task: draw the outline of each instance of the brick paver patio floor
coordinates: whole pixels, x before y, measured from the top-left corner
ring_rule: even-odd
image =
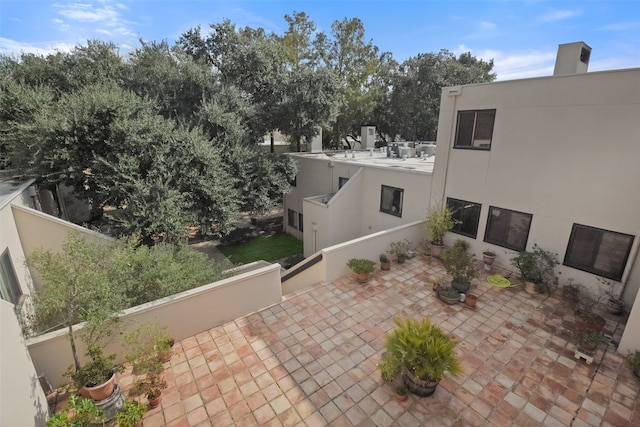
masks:
[[[401,265],[393,263],[391,271],[377,271],[367,285],[358,284],[351,274],[329,283],[318,283],[308,290],[287,296],[280,303],[184,340],[175,345],[176,354],[166,366],[165,378],[169,384],[160,407],[149,411],[144,420],[145,427],[170,426],[502,426],[617,426],[640,425],[639,382],[613,344],[602,345],[591,365],[575,359],[571,315],[558,296],[528,295],[520,287],[501,289],[487,284],[485,275],[477,279],[471,291],[479,296],[476,309],[470,309],[462,304],[446,305],[436,298],[429,280],[445,276],[439,261],[414,258]],[[428,315],[461,343],[456,347],[464,372],[459,377],[443,379],[433,396],[425,398],[410,396],[406,402],[400,403],[393,398],[394,387],[382,380],[376,366],[384,349],[384,337],[394,326],[393,319],[397,316],[420,318]],[[621,335],[625,318],[606,316],[607,322],[604,332],[617,341]],[[119,384],[127,394],[133,381],[130,374],[120,376]]]

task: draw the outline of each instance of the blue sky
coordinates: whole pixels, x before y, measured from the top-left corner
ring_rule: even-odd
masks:
[[[578,1],[508,0],[480,1],[440,0],[341,0],[290,1],[286,0],[154,0],[0,0],[0,53],[11,55],[26,52],[46,54],[57,49],[66,51],[88,39],[97,39],[114,42],[123,54],[138,46],[138,39],[173,42],[182,32],[199,25],[205,30],[208,25],[228,18],[238,26],[264,27],[267,31],[283,34],[287,27],[284,15],[304,10],[320,31],[329,33],[332,21],[357,17],[363,21],[367,37],[383,51],[390,51],[398,62],[416,54],[446,49],[458,53],[469,51],[478,58],[494,59],[498,80],[551,75],[558,43],[584,41],[593,48],[589,71],[636,67],[640,67],[640,0]]]

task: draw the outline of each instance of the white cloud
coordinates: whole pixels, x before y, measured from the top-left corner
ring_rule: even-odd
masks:
[[[548,76],[552,75],[555,63],[556,51],[548,51],[532,50],[516,53],[494,50],[485,50],[483,51],[472,51],[473,55],[486,61],[494,59],[494,67],[493,71],[497,74],[497,80],[508,80],[533,77]],[[467,47],[461,46],[466,49],[460,52],[471,51]]]
[[[614,23],[606,25],[603,26],[599,28],[599,30],[608,31],[624,31],[640,27],[640,22],[622,22],[618,23]]]
[[[544,22],[554,22],[564,20],[579,15],[580,13],[579,11],[571,10],[560,10],[554,9],[541,16],[540,15],[539,19]]]
[[[111,31],[104,29],[96,29],[95,32],[109,36],[111,36],[113,33]]]
[[[40,46],[33,45],[1,37],[0,38],[0,53],[6,55],[20,55],[20,53],[35,54],[44,56],[58,52],[70,52],[76,45],[60,42],[51,42],[39,43]]]
[[[119,20],[120,16],[119,12],[115,10],[112,6],[107,5],[97,8],[90,4],[82,3],[71,3],[66,5],[56,4],[55,6],[58,10],[59,14],[71,20],[83,22],[98,22],[115,23]]]
[[[494,23],[486,21],[481,21],[480,24],[480,28],[484,30],[491,30],[496,28],[497,27]]]

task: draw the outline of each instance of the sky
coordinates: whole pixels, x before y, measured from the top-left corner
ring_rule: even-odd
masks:
[[[640,0],[576,1],[526,0],[365,0],[312,0],[71,0],[0,0],[0,54],[18,56],[21,52],[45,55],[57,51],[68,51],[90,39],[114,42],[124,56],[139,45],[139,41],[167,41],[171,44],[184,32],[199,25],[204,31],[212,24],[228,19],[239,27],[249,26],[282,35],[288,28],[284,16],[296,12],[305,12],[320,31],[330,34],[332,23],[337,20],[359,18],[364,24],[366,41],[371,40],[382,52],[389,51],[398,62],[422,53],[435,52],[446,49],[455,53],[471,52],[474,56],[487,60],[493,59],[498,80],[503,80],[552,75],[558,44],[583,41],[592,48],[589,71],[640,67]]]

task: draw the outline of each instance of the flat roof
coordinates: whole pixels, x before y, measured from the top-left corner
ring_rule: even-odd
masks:
[[[0,174],[0,209],[2,208],[34,182],[35,180],[31,178],[17,177],[12,176],[11,171],[2,171]]]
[[[293,152],[288,154],[301,157],[329,161],[333,161],[334,163],[351,164],[366,167],[376,167],[409,171],[424,173],[432,173],[436,156],[424,157],[426,158],[415,157],[407,158],[387,157],[386,151],[381,153],[379,149],[372,150],[325,151],[316,153],[304,152]]]

